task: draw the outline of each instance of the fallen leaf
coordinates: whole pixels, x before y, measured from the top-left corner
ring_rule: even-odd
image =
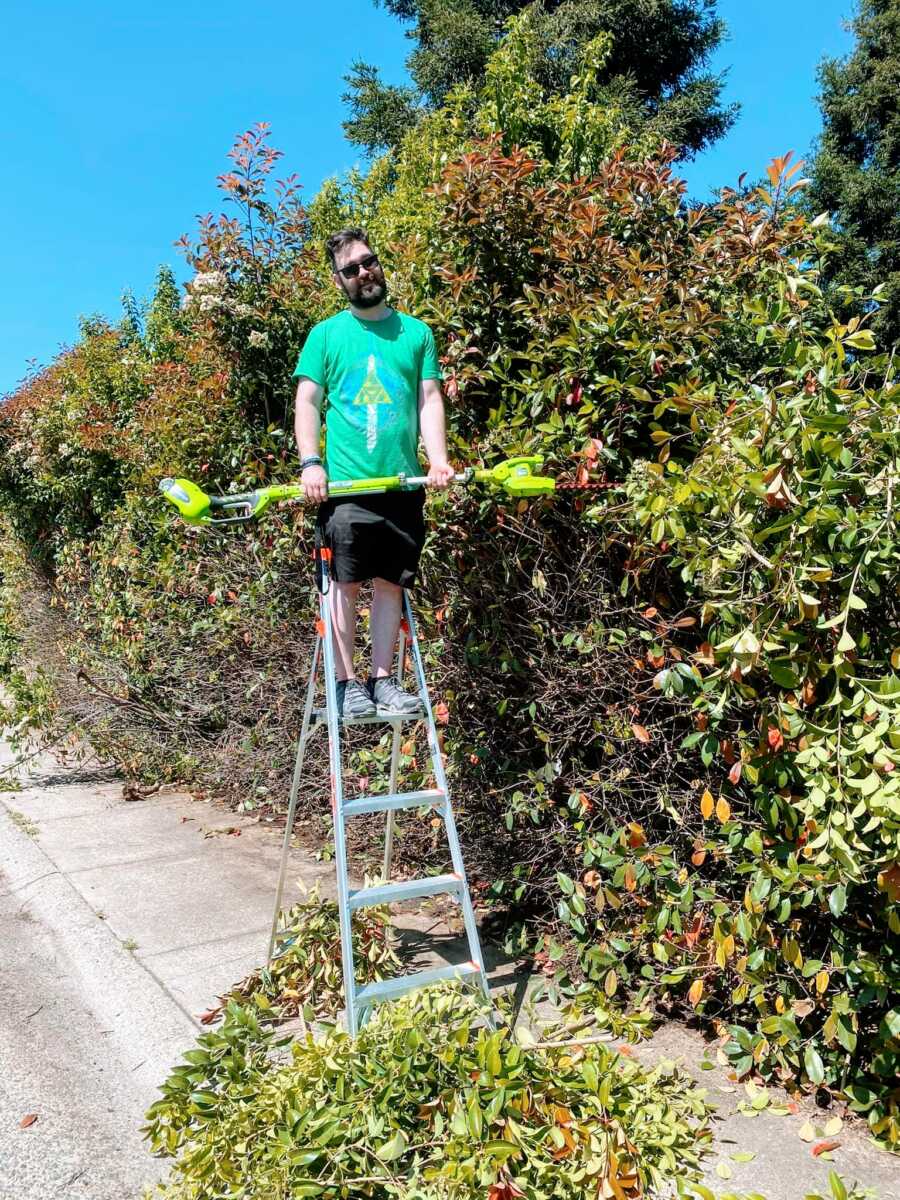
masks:
[[[826,1137],[833,1137],[839,1133],[840,1133],[843,1127],[843,1120],[839,1117],[834,1117],[826,1123],[823,1131]]]
[[[730,1156],[733,1161],[740,1163],[745,1163],[755,1160],[756,1154],[754,1151],[739,1151],[731,1154]]]
[[[798,1135],[803,1141],[810,1142],[814,1141],[816,1135],[815,1130],[811,1122],[806,1122],[798,1131]]]
[[[645,744],[651,742],[651,735],[645,727],[636,723],[632,723],[631,727],[634,737],[641,742]]]
[[[837,1140],[825,1140],[815,1144],[811,1151],[813,1155],[817,1157],[827,1152],[829,1152],[839,1147],[841,1143]]]
[[[725,1162],[720,1162],[715,1166],[716,1174],[721,1178],[726,1180],[732,1178],[732,1168]]]
[[[27,1128],[34,1124],[38,1119],[38,1114],[34,1113],[30,1113],[23,1117],[19,1123],[19,1128]]]

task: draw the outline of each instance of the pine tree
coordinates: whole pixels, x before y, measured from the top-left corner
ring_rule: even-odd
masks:
[[[602,31],[611,32],[615,44],[600,83],[640,121],[646,121],[690,156],[721,137],[736,120],[737,105],[722,106],[723,77],[703,69],[725,35],[725,24],[715,15],[715,0],[537,0],[542,53],[537,75],[549,91],[563,91],[576,64],[579,50]],[[401,20],[412,24],[406,35],[416,44],[406,63],[415,86],[403,88],[382,83],[376,66],[363,62],[354,63],[344,98],[351,112],[343,127],[349,139],[372,153],[392,148],[421,114],[441,104],[453,88],[461,84],[480,85],[486,62],[503,33],[506,19],[530,6],[528,0],[373,0]]]
[[[871,291],[879,284],[884,285],[880,307],[872,326],[881,345],[890,346],[900,341],[900,0],[861,0],[850,26],[856,38],[855,48],[844,60],[825,59],[819,68],[820,100],[824,125],[813,164],[807,202],[818,211],[831,212],[838,236],[838,250],[826,266],[826,278],[832,285],[843,284]]]

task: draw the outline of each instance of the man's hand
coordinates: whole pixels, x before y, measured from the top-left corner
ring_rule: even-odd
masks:
[[[429,470],[427,478],[428,486],[441,489],[446,488],[453,481],[455,473],[453,467],[445,460],[430,463]]]
[[[311,465],[303,470],[301,476],[301,483],[303,484],[305,497],[307,502],[318,504],[323,502],[327,499],[328,491],[328,480],[327,475],[323,467],[318,465]]]

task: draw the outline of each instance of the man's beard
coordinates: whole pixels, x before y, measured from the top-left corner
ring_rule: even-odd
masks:
[[[342,282],[345,293],[353,306],[364,309],[376,307],[382,303],[386,295],[386,284],[382,281],[372,280],[356,289],[356,295],[352,295],[346,284]],[[363,293],[363,287],[375,289],[367,294]]]

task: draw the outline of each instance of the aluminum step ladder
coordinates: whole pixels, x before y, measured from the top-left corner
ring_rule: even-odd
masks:
[[[346,720],[338,716],[335,673],[334,638],[328,601],[330,552],[322,547],[316,550],[320,613],[291,788],[267,959],[270,963],[291,945],[281,924],[282,902],[304,756],[309,739],[323,726],[328,729],[329,763],[346,1020],[349,1033],[354,1037],[376,1004],[438,981],[462,979],[479,987],[490,1004],[490,998],[484,964],[446,777],[408,593],[403,594],[403,616],[399,638],[397,679],[402,682],[408,641],[412,653],[414,678],[422,707],[420,716],[375,716]],[[356,984],[351,932],[351,914],[360,908],[438,895],[448,895],[460,903],[470,958],[467,962],[423,971],[362,986]],[[390,882],[395,814],[399,811],[426,807],[443,820],[453,870],[449,873],[394,883]],[[388,793],[344,799],[340,734],[344,725],[392,724],[392,747]],[[386,813],[385,851],[381,884],[354,890],[349,887],[345,831],[347,818],[371,812]],[[404,724],[425,722],[433,777],[437,786],[432,789],[398,793],[400,744]],[[324,676],[325,708],[314,707],[320,667]]]

